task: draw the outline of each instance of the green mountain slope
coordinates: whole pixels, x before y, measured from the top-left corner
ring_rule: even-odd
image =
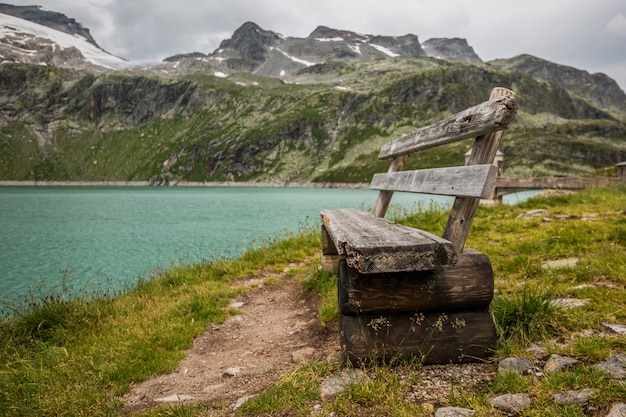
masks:
[[[516,121],[505,137],[502,148],[505,155],[505,176],[586,174],[626,159],[626,96],[611,79],[584,78],[585,73],[566,73],[575,83],[558,82],[559,65],[549,69],[557,81],[519,64],[525,57],[489,64],[434,59],[425,57],[406,57],[386,60],[351,63],[332,61],[304,69],[290,76],[287,82],[242,72],[223,78],[203,69],[167,79],[148,72],[89,74],[38,66],[7,64],[0,66],[0,180],[152,181],[156,184],[184,181],[265,181],[368,182],[374,172],[385,170],[388,162],[376,160],[378,148],[384,142],[487,99],[492,86],[507,87],[517,92],[521,110]],[[472,145],[469,141],[411,157],[410,166],[424,167],[463,162],[463,154]],[[609,89],[603,101],[598,98],[602,83]]]

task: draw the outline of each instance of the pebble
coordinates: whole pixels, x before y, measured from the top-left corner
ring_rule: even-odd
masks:
[[[161,398],[155,399],[156,402],[172,402],[189,401],[194,399],[195,398],[189,395],[184,395],[174,394],[169,396]]]
[[[596,394],[597,390],[592,388],[584,388],[586,389],[567,391],[551,395],[551,400],[559,404],[568,405],[580,405],[584,404],[588,401],[590,397]]]
[[[551,304],[555,307],[565,309],[569,309],[573,308],[582,307],[588,304],[589,300],[570,298],[560,298],[558,299],[552,300]]]
[[[602,324],[603,326],[618,334],[626,334],[626,325],[621,324],[603,323]]]
[[[610,410],[606,417],[626,417],[626,403],[615,403]]]
[[[530,218],[534,217],[543,216],[548,213],[548,211],[544,209],[537,209],[533,210],[530,210],[524,213],[517,216],[518,220],[520,218]]]
[[[597,364],[592,367],[606,374],[613,379],[622,380],[626,379],[626,355],[621,353],[614,353],[610,358],[603,362]]]
[[[498,374],[503,375],[509,372],[519,374],[521,375],[528,374],[532,371],[533,365],[532,361],[526,358],[516,357],[509,357],[511,358],[506,358],[500,361],[498,365]]]
[[[510,412],[517,413],[530,405],[531,405],[531,400],[528,394],[519,393],[517,394],[507,394],[499,396],[489,400],[489,404],[495,408],[506,412]]]
[[[233,367],[225,370],[223,374],[224,377],[232,377],[236,376],[241,373],[241,368],[239,367]]]
[[[567,258],[561,259],[545,262],[540,266],[544,269],[558,269],[575,268],[579,261],[579,258]]]
[[[562,371],[575,365],[578,363],[578,360],[566,356],[562,356],[557,354],[552,354],[546,362],[543,369],[543,373],[549,374]]]
[[[320,391],[322,400],[326,401],[326,400],[335,396],[345,391],[345,388],[349,385],[354,385],[360,383],[365,376],[364,372],[362,370],[352,369],[347,369],[336,374],[329,379],[324,381],[321,385]]]
[[[475,415],[475,411],[470,409],[461,408],[455,407],[445,407],[438,409],[435,413],[435,417],[466,417]]]
[[[244,405],[248,400],[256,396],[254,395],[249,395],[239,398],[233,406],[233,408],[237,409]]]

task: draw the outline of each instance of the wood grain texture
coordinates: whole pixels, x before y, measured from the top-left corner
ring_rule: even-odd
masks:
[[[489,358],[497,338],[494,324],[490,313],[486,310],[468,311],[419,313],[356,315],[340,315],[340,345],[344,361],[357,365],[361,363],[388,361],[398,358],[418,358],[426,364],[442,364],[472,362]]]
[[[465,110],[436,123],[418,130],[412,134],[401,137],[382,146],[379,155],[380,159],[391,158],[412,153],[433,147],[450,143],[465,139],[484,135],[507,128],[513,120],[518,109],[518,105],[514,94],[500,94],[503,89],[498,87],[498,96],[493,96],[487,101]]]
[[[377,217],[384,217],[389,205],[394,192],[391,190],[381,190],[379,194],[373,210],[373,214]],[[407,159],[408,155],[402,155],[393,159],[389,167],[387,172],[390,173],[401,171],[404,169],[404,166]]]
[[[363,274],[348,266],[344,260],[339,261],[338,274],[338,305],[341,314],[364,314],[398,312],[467,310],[472,309],[486,309],[492,300],[494,287],[492,266],[486,255],[469,248],[460,255],[455,266],[428,271],[421,271],[401,273]]]
[[[421,193],[439,195],[471,197],[476,198],[487,198],[491,196],[495,185],[498,168],[490,164],[481,165],[439,168],[375,174],[370,185],[372,189]]]
[[[444,238],[450,240],[458,253],[462,252],[470,230],[476,210],[479,203],[479,198],[461,197],[457,197],[454,202],[443,234]],[[492,164],[501,141],[503,131],[497,131],[485,135],[479,136],[476,140],[471,152],[467,165]],[[504,99],[503,103],[516,103],[511,109],[511,118],[513,118],[517,110],[517,104],[515,100],[515,93],[509,90],[502,88],[494,88],[491,94],[490,101]]]
[[[349,266],[365,274],[388,272],[398,272],[435,269],[439,267],[452,266],[456,263],[457,257],[450,242],[427,232],[391,222],[385,219],[354,209],[339,209],[335,210],[325,210],[320,213],[325,229],[340,255],[345,259]]]

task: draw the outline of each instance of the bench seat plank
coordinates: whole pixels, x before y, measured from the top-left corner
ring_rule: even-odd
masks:
[[[370,185],[371,189],[421,193],[452,196],[459,196],[485,199],[490,198],[494,188],[498,169],[495,165],[487,164],[479,165],[405,171],[383,173],[375,174]]]
[[[391,222],[387,220],[356,209],[337,209],[335,210],[325,210],[320,213],[327,233],[340,255],[345,258],[349,266],[364,274],[391,272],[404,272],[426,270],[454,266],[457,259],[457,255],[449,241],[427,232]]]

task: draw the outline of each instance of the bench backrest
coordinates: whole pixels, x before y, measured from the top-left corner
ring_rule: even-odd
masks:
[[[492,90],[489,100],[419,130],[412,134],[401,137],[382,146],[379,155],[379,159],[392,159],[388,172],[374,176],[369,188],[381,190],[374,208],[374,215],[384,217],[394,191],[405,191],[409,192],[456,196],[442,237],[451,242],[457,253],[462,253],[475,213],[481,198],[489,198],[495,186],[497,169],[493,164],[504,130],[512,123],[518,108],[514,92],[504,88],[497,87]],[[473,137],[476,139],[466,166],[408,171],[403,171],[408,154]]]

